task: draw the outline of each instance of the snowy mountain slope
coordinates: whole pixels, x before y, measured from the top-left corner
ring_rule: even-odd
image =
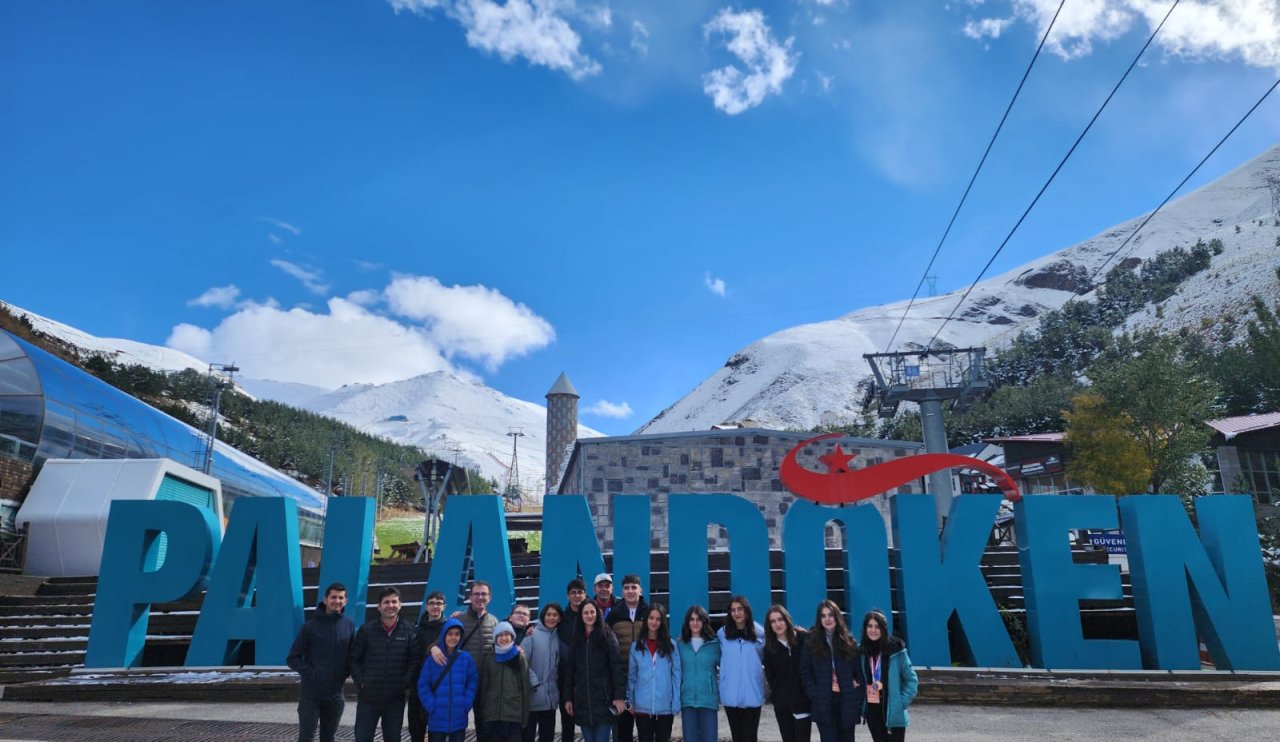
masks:
[[[545,473],[546,409],[539,405],[510,397],[479,382],[446,372],[434,372],[409,379],[380,385],[350,385],[306,402],[304,408],[348,423],[368,432],[400,442],[421,446],[451,461],[454,447],[460,448],[459,461],[474,467],[505,485],[512,449],[511,430],[524,432],[518,443],[519,478],[529,491],[535,489]],[[579,437],[595,437],[603,434],[579,425]]]
[[[938,339],[955,347],[985,346],[993,350],[1007,344],[1020,330],[1033,328],[1042,312],[1059,307],[1077,293],[1092,298],[1091,275],[1100,280],[1110,268],[1128,258],[1146,258],[1179,245],[1187,248],[1200,240],[1222,239],[1226,250],[1212,259],[1211,267],[1185,281],[1174,296],[1131,317],[1125,329],[1157,327],[1169,332],[1184,326],[1199,330],[1202,319],[1245,314],[1251,294],[1275,300],[1280,296],[1280,285],[1275,272],[1280,256],[1280,232],[1266,175],[1280,172],[1280,147],[1275,147],[1210,184],[1170,203],[1115,258],[1110,258],[1144,218],[1138,217],[1085,241],[979,283]],[[724,422],[752,420],[763,426],[808,429],[821,424],[852,421],[861,409],[856,386],[870,375],[863,353],[883,352],[907,305],[904,301],[858,310],[837,319],[789,328],[752,343],[732,355],[725,365],[636,432],[649,433],[700,430]],[[964,290],[916,301],[898,335],[894,350],[927,345]]]
[[[444,372],[439,372],[384,385],[352,384],[334,390],[303,384],[237,377],[236,384],[253,398],[273,400],[343,421],[370,433],[403,443],[420,446],[441,457],[452,460],[454,447],[462,448],[458,461],[505,485],[511,454],[510,429],[521,429],[525,435],[519,441],[520,480],[531,491],[544,475],[546,409],[540,405],[515,399],[475,381]],[[120,363],[141,365],[167,372],[190,368],[205,373],[209,364],[179,351],[124,339],[96,337],[70,326],[5,303],[10,312],[27,317],[35,328],[88,352],[103,354]],[[580,426],[580,437],[600,436],[599,432]]]

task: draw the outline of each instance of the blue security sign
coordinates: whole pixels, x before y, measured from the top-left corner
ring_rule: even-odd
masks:
[[[1128,554],[1126,539],[1122,531],[1116,530],[1094,530],[1088,532],[1088,542],[1093,546],[1105,548],[1108,554],[1123,555]]]

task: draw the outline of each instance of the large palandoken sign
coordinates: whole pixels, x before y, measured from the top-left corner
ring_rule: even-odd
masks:
[[[1199,669],[1202,640],[1217,668],[1227,670],[1280,670],[1280,660],[1251,498],[1244,495],[1216,495],[1196,499],[1198,533],[1175,495],[1040,495],[1016,499],[1014,507],[1032,664],[1055,669]],[[85,666],[124,667],[140,664],[152,603],[188,600],[207,590],[186,660],[186,666],[232,665],[242,642],[253,640],[257,665],[281,665],[304,616],[295,503],[285,498],[241,498],[236,502],[223,539],[210,511],[168,500],[112,502]],[[879,511],[869,504],[835,506],[797,499],[781,522],[786,604],[795,615],[806,616],[826,594],[824,529],[831,520],[845,527],[846,609],[854,616],[891,605],[891,574],[897,579],[899,626],[918,665],[951,665],[954,659],[988,667],[1018,667],[1022,664],[979,566],[1003,497],[995,494],[957,496],[940,537],[932,495],[898,495],[890,500],[897,563],[891,573],[886,527]],[[670,610],[679,616],[689,604],[708,604],[707,525],[720,524],[730,533],[730,589],[762,607],[770,604],[769,531],[757,505],[732,494],[673,494],[668,496]],[[504,617],[513,601],[514,583],[502,503],[498,496],[453,496],[449,501],[426,587],[456,596],[470,549],[476,577],[492,583],[492,611]],[[539,596],[545,601],[560,599],[569,579],[605,571],[602,554],[585,496],[562,495],[545,498]],[[1079,601],[1121,599],[1121,575],[1117,565],[1072,563],[1068,531],[1120,528],[1127,540],[1139,640],[1085,639]],[[366,595],[375,503],[368,498],[334,498],[328,508],[319,583],[344,582],[354,597]],[[614,574],[639,573],[648,593],[651,503],[648,495],[617,495],[612,502]],[[947,624],[954,614],[970,656],[952,658]],[[163,562],[158,559],[160,534],[169,536]]]

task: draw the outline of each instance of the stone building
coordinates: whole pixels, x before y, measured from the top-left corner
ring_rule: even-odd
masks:
[[[565,373],[561,374],[547,394],[545,473],[546,493],[552,492],[563,471],[565,462],[577,437],[578,429],[578,401],[580,397]]]
[[[778,468],[789,450],[816,434],[748,428],[578,439],[572,448],[563,476],[554,480],[554,493],[586,495],[602,547],[607,552],[613,549],[612,500],[618,494],[650,494],[652,549],[663,552],[668,549],[667,498],[670,493],[733,493],[756,503],[768,524],[772,548],[780,548],[781,520],[796,498],[783,487]],[[826,469],[817,459],[838,444],[855,456],[850,465],[859,468],[923,452],[923,443],[849,437],[821,441],[804,449],[797,458],[801,465],[821,473]],[[728,535],[724,528],[713,526],[708,529],[708,549],[727,549]],[[881,494],[871,500],[889,523],[888,497]],[[902,494],[924,492],[922,479],[893,491]],[[842,546],[837,528],[828,525],[828,546]]]

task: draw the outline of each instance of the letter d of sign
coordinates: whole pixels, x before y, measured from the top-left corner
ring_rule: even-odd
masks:
[[[118,500],[111,502],[88,645],[84,663],[86,667],[131,667],[140,664],[152,603],[189,600],[205,588],[210,566],[218,552],[219,528],[212,510],[174,501]],[[161,563],[159,551],[161,533],[166,535],[167,547]]]
[[[210,577],[209,586],[188,652],[186,666],[214,666],[235,664],[242,640],[255,641],[253,665],[284,665],[291,644],[303,621],[302,586],[296,503],[292,499],[281,497],[240,497],[234,504],[222,546]]]

